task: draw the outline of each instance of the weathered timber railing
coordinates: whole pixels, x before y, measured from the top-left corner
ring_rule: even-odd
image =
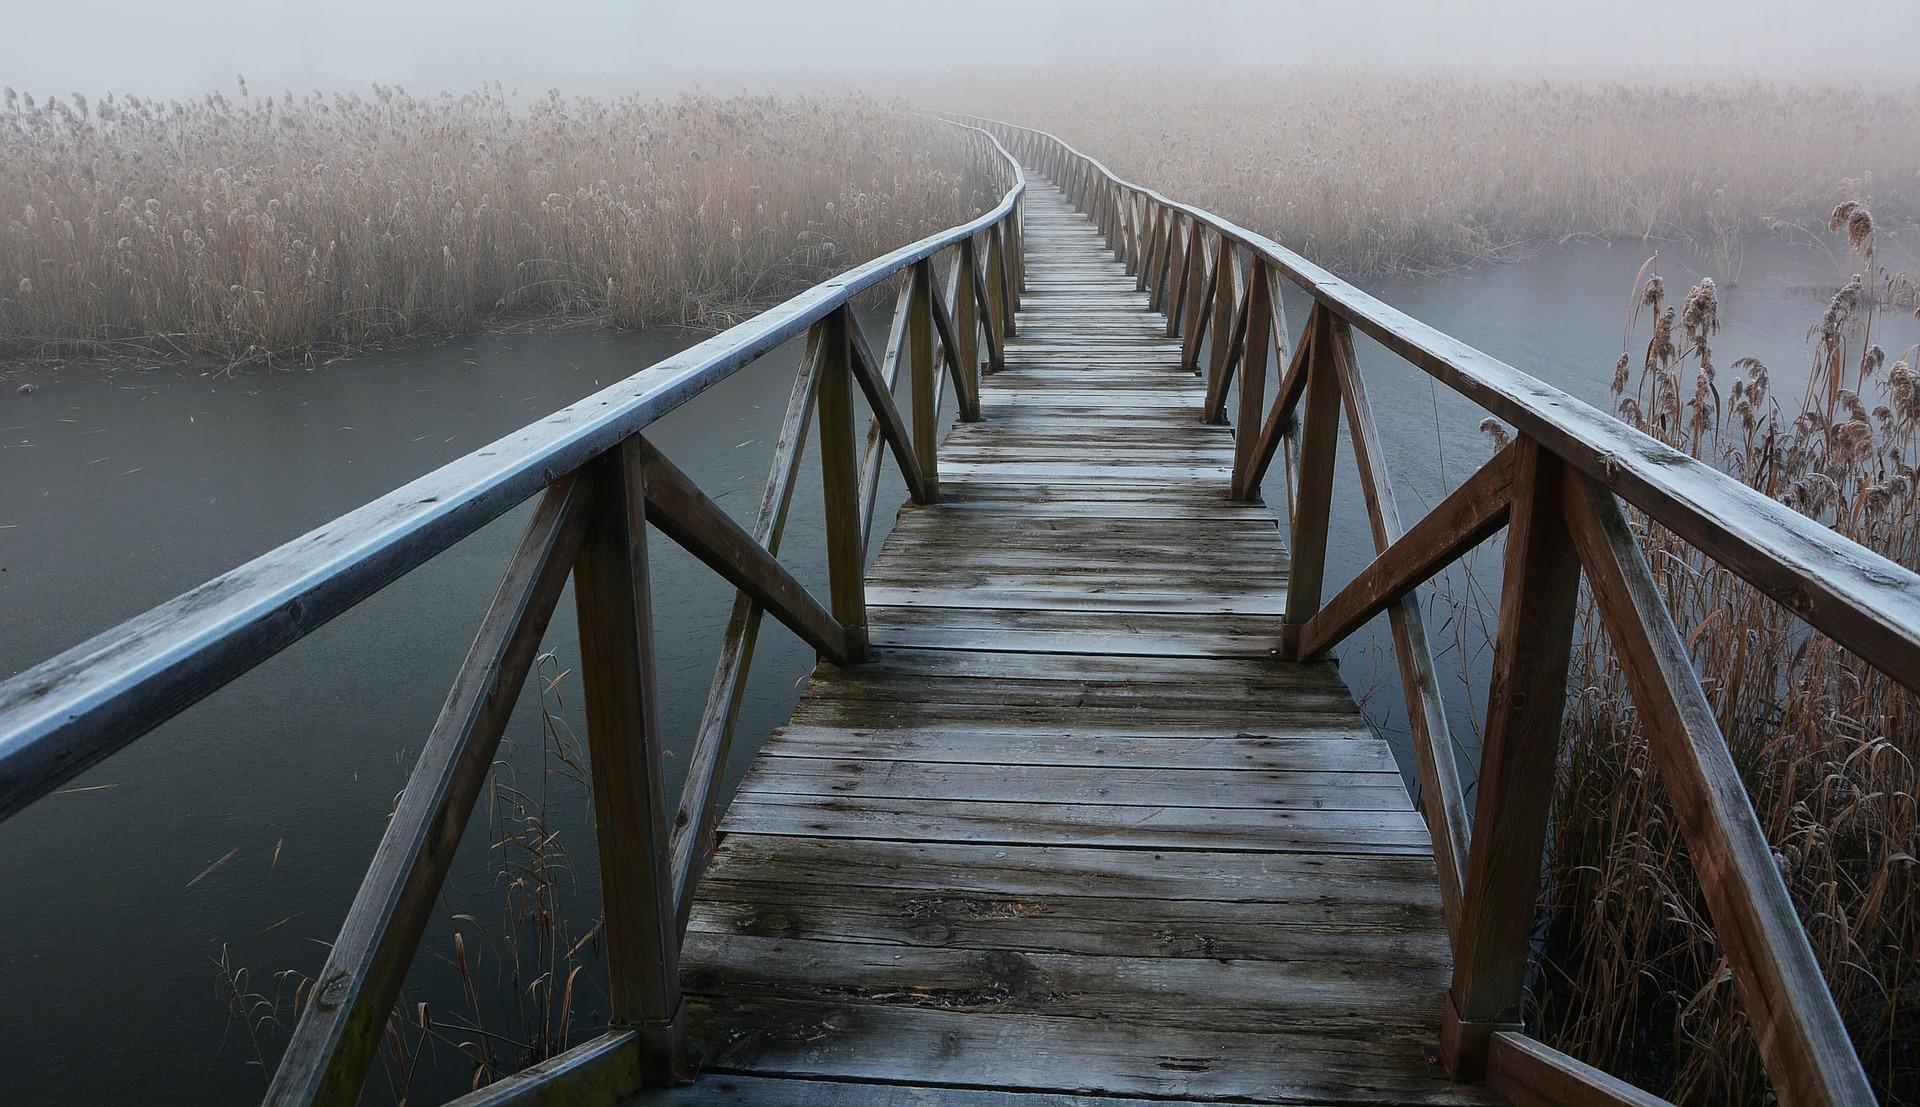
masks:
[[[1048,175],[1092,219],[1182,342],[1184,365],[1208,376],[1204,420],[1221,422],[1238,373],[1232,498],[1252,499],[1284,443],[1292,560],[1280,657],[1318,658],[1379,613],[1386,612],[1406,699],[1455,965],[1440,1030],[1444,1063],[1458,1079],[1484,1081],[1518,1103],[1660,1103],[1654,1098],[1523,1035],[1520,1015],[1580,580],[1587,578],[1677,815],[1770,1080],[1783,1104],[1870,1104],[1875,1101],[1699,680],[1618,501],[1631,504],[1902,685],[1920,691],[1920,576],[1521,371],[1411,318],[1265,237],[1125,180],[1046,132],[970,118],[993,131],[1027,164]],[[1352,341],[1356,329],[1516,428],[1517,439],[1409,528],[1401,526]],[[1507,530],[1502,594],[1472,833],[1415,589],[1503,527]],[[1336,445],[1343,407],[1377,558],[1346,587],[1322,603]],[[1264,396],[1269,355],[1289,348],[1278,282],[1286,277],[1314,302],[1270,404]]]
[[[569,576],[574,580],[613,1023],[609,1033],[470,1098],[491,1104],[564,1083],[568,1102],[609,1102],[646,1084],[671,1083],[687,1069],[678,961],[692,893],[711,846],[721,776],[763,613],[770,612],[828,660],[851,665],[867,655],[863,570],[884,444],[917,502],[938,499],[935,449],[944,376],[951,378],[964,420],[979,418],[980,353],[1000,367],[1024,269],[1020,222],[1025,180],[1018,165],[987,131],[968,127],[970,158],[1005,190],[990,212],[868,262],[458,460],[0,684],[0,819],[5,819],[531,497],[539,500],[290,1039],[266,1097],[268,1104],[356,1104],[375,1049],[554,608]],[[643,437],[652,422],[803,333],[806,347],[776,440],[771,471],[751,529],[743,528]],[[650,522],[738,589],[676,810],[662,796],[662,737],[656,715],[646,533]],[[830,596],[821,604],[776,560],[810,419],[817,408]],[[851,309],[855,295],[896,279],[902,287],[884,353],[876,359]],[[873,411],[863,447],[855,441],[854,390]],[[892,399],[905,360],[911,409],[904,419]]]

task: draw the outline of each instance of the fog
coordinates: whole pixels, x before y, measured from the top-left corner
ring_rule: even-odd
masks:
[[[1256,68],[1313,65],[1595,71],[1655,79],[1913,71],[1912,44],[1920,39],[1920,5],[1908,0],[1863,0],[1838,8],[1805,2],[1599,0],[1576,5],[1503,0],[1269,3],[1252,0],[990,0],[935,6],[864,0],[825,4],[764,0],[541,4],[492,0],[184,0],[166,5],[94,0],[0,0],[0,83],[38,95],[112,92],[174,96],[231,88],[238,73],[260,91],[354,88],[381,81],[428,92],[496,81],[525,94],[556,86],[570,92],[664,91],[697,82],[713,90],[851,83],[883,90],[945,70],[1099,65]]]

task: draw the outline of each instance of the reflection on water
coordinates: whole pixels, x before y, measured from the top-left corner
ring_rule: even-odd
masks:
[[[214,1103],[251,1103],[262,1087],[244,1030],[225,1027],[213,963],[223,950],[266,993],[278,968],[315,971],[341,918],[526,515],[513,513],[0,828],[0,946],[7,1001],[0,1043],[4,1101],[119,1102],[138,1095]],[[555,330],[478,337],[372,355],[307,372],[17,372],[0,392],[0,672],[11,674],[687,344],[688,336]],[[1636,273],[1649,246],[1577,244],[1519,263],[1441,279],[1377,281],[1371,288],[1395,305],[1603,408]],[[754,511],[797,353],[790,345],[660,422],[649,435],[738,518]],[[1363,340],[1359,350],[1403,516],[1411,520],[1490,454],[1479,410]],[[1757,355],[1773,370],[1777,394],[1792,396],[1805,375],[1806,333],[1825,301],[1804,289],[1844,278],[1827,257],[1763,240],[1747,246],[1744,284],[1721,290],[1720,363]],[[715,576],[662,540],[652,544],[662,717],[679,755],[698,716],[731,593]],[[465,910],[492,921],[501,912],[482,838],[471,835],[409,985],[409,997],[450,1004],[446,915]],[[788,713],[811,654],[771,619],[765,625],[731,768],[736,777],[760,739]],[[1343,672],[1405,753],[1397,679],[1377,625],[1342,648]],[[1340,463],[1328,596],[1372,558],[1349,455]],[[554,821],[573,848],[572,911],[583,929],[597,899],[590,822],[578,789],[558,789]],[[818,490],[809,470],[797,493],[784,559],[811,588],[824,586]],[[1462,677],[1450,615],[1436,610],[1429,624],[1456,728],[1467,730],[1484,665]],[[540,719],[523,703],[506,760],[521,775],[540,764]],[[563,598],[547,640],[561,670],[572,666],[574,614]],[[1695,278],[1684,251],[1665,249],[1661,267],[1674,294]],[[416,1082],[413,1096],[430,1101],[458,1090],[452,1063],[438,1085]],[[1910,317],[1881,334],[1890,351],[1920,339]],[[583,1024],[604,1016],[597,985],[579,1003]],[[1298,330],[1306,305],[1290,296],[1289,321]],[[577,708],[577,683],[560,683],[569,708]],[[1266,491],[1277,508],[1286,501],[1277,477]],[[881,503],[903,495],[891,474]]]

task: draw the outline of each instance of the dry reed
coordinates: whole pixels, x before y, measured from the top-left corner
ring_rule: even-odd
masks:
[[[568,727],[561,689],[571,675],[551,652],[539,656],[533,674],[541,716],[542,748],[523,781],[511,740],[494,761],[485,797],[485,870],[500,910],[497,922],[452,907],[443,892],[448,946],[444,952],[424,949],[407,975],[410,992],[397,998],[377,1041],[375,1072],[366,1101],[405,1105],[416,1083],[447,1085],[455,1074],[470,1088],[479,1088],[558,1055],[578,1043],[577,1026],[584,1021],[596,1032],[603,1027],[608,1005],[600,918],[580,926],[568,910],[575,897],[575,873],[564,842],[572,835],[559,813],[585,808],[590,791],[583,745]],[[249,969],[235,965],[225,943],[214,960],[216,996],[225,1009],[229,1032],[237,1024],[246,1037],[248,1063],[266,1079],[313,990],[314,974],[293,968],[274,973],[269,991],[253,991]],[[435,1006],[418,996],[458,997]]]
[[[1872,92],[1839,81],[1799,85],[1760,81],[1680,87],[1546,79],[1529,81],[1446,74],[1418,76],[1339,71],[1197,74],[1087,71],[1042,80],[1014,77],[919,92],[926,100],[1052,131],[1125,177],[1249,226],[1348,276],[1431,271],[1502,257],[1573,236],[1685,236],[1712,250],[1783,221],[1810,226],[1844,197],[1867,195],[1883,219],[1920,217],[1920,82]]]
[[[775,294],[964,218],[975,201],[961,134],[896,104],[852,96],[805,98],[683,96],[671,102],[545,98],[517,108],[498,90],[426,99],[378,85],[371,95],[254,97],[242,80],[237,101],[217,93],[188,103],[76,96],[39,103],[8,88],[0,105],[0,358],[139,351],[238,359],[297,355],[318,346],[353,346],[410,334],[468,330],[487,317],[542,312],[619,324],[730,322]]]
[[[1920,977],[1912,959],[1920,944],[1920,713],[1915,697],[1665,530],[1635,513],[1634,521],[1658,583],[1686,640],[1799,913],[1868,1073],[1887,1105],[1920,1104]],[[1545,1040],[1684,1104],[1767,1103],[1772,1097],[1693,867],[1611,649],[1587,604],[1554,811],[1544,950],[1533,992],[1533,1016]],[[1710,340],[1718,325],[1714,284],[1705,280],[1673,307],[1656,272],[1644,279],[1639,310],[1651,318],[1646,345],[1621,355],[1613,383],[1620,418],[1908,567],[1920,568],[1920,487],[1913,468],[1920,449],[1920,347],[1891,358],[1874,341],[1878,281],[1856,277],[1838,292],[1812,330],[1813,374],[1803,396],[1776,397],[1765,365],[1748,357],[1717,367]],[[1834,229],[1847,233],[1863,274],[1874,274],[1872,216],[1850,203],[1834,212]]]

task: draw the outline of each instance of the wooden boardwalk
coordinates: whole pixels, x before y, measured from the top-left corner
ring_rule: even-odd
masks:
[[[1483,1090],[1432,1076],[1426,1062],[1448,978],[1448,949],[1427,834],[1384,743],[1372,734],[1331,665],[1271,661],[1284,601],[1286,551],[1270,509],[1227,500],[1233,442],[1228,428],[1200,424],[1203,381],[1179,368],[1179,346],[1090,224],[1044,181],[1034,182],[1026,209],[1028,285],[1005,370],[985,383],[982,422],[958,425],[939,450],[942,503],[906,507],[868,574],[873,662],[848,671],[822,663],[790,722],[762,751],[724,817],[717,854],[699,887],[682,964],[700,1083],[640,1101],[800,1104],[1099,1103],[1134,1098],[1302,1103],[1487,1103]]]

